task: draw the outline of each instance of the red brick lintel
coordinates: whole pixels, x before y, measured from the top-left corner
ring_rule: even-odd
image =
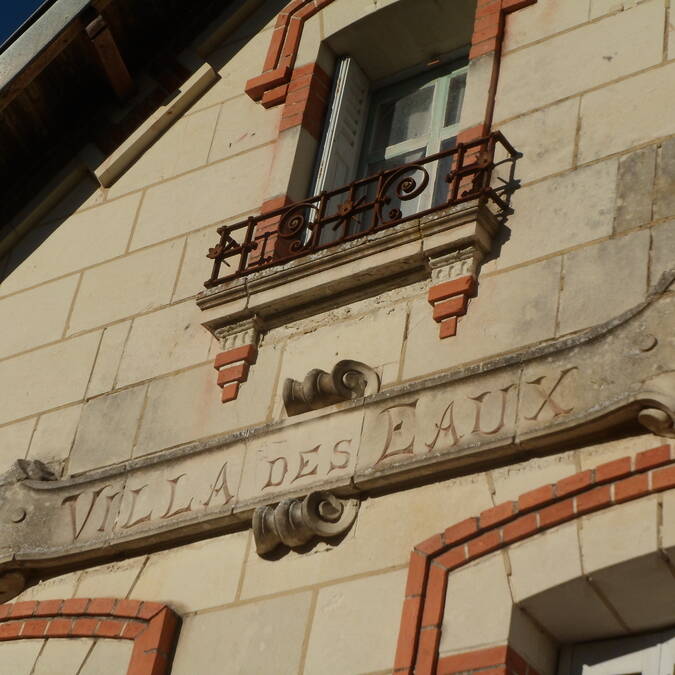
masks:
[[[267,108],[285,102],[289,85],[298,55],[304,24],[308,19],[334,0],[291,0],[279,14],[277,19],[261,74],[246,82],[245,91],[253,100],[262,102]],[[533,4],[537,0],[477,0],[477,6],[471,45],[470,58],[476,58],[499,49],[503,33],[504,17],[508,14]]]

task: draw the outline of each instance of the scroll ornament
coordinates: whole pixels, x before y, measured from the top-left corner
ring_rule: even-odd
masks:
[[[293,416],[341,402],[365,396],[378,392],[380,387],[379,376],[373,368],[361,362],[350,360],[342,360],[337,363],[329,374],[321,369],[314,369],[309,372],[302,382],[291,379],[286,379],[282,394],[285,408],[288,415]]]
[[[355,521],[360,503],[355,499],[342,500],[327,491],[313,491],[303,499],[285,499],[275,506],[269,505],[258,507],[254,512],[252,525],[257,552],[260,556],[271,552],[281,544],[294,548],[304,545],[314,538],[330,539],[346,532]]]

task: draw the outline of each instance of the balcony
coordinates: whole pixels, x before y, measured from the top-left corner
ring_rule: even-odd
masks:
[[[218,228],[220,239],[216,246],[210,249],[207,257],[213,260],[212,275],[203,285],[210,289],[270,268],[288,267],[292,261],[335,248],[370,240],[380,233],[409,222],[433,219],[434,214],[448,213],[462,204],[475,203],[479,206],[489,205],[499,222],[510,213],[510,195],[520,186],[515,177],[515,163],[521,156],[499,131],[412,163],[391,168],[339,188],[240,222]]]

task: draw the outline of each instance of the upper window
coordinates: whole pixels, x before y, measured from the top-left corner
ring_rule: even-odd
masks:
[[[368,125],[363,146],[360,172],[361,176],[371,175],[454,147],[465,89],[467,66],[462,62],[428,72],[395,85],[379,89],[373,94]],[[447,167],[433,164],[429,167],[438,175],[430,178],[435,186],[434,201],[443,200],[448,186],[442,179],[442,175]],[[407,202],[402,207],[404,215],[431,206],[432,192],[428,191],[419,199],[426,198],[426,204]]]
[[[451,149],[455,144],[466,82],[467,60],[463,58],[386,86],[373,88],[354,59],[347,57],[338,62],[332,98],[318,162],[312,194],[337,188],[356,180]],[[447,184],[444,179],[450,168],[448,160],[431,164],[430,184],[435,187],[413,200],[393,200],[389,207],[400,209],[404,217],[447,199]],[[365,226],[355,219],[351,226],[353,232]],[[355,199],[362,197],[372,199],[374,194],[354,194]],[[328,231],[321,239],[327,241],[330,236]],[[339,208],[338,199],[330,207]],[[375,184],[370,184],[370,192],[376,188]]]

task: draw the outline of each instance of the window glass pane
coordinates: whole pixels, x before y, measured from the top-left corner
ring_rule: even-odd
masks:
[[[450,83],[445,118],[445,127],[450,126],[458,123],[461,111],[466,84],[466,73],[453,78]]]
[[[413,92],[398,99],[383,103],[380,107],[372,150],[382,152],[388,147],[409,139],[422,137],[428,133],[430,124],[431,108],[434,90],[434,86],[428,86]]]

